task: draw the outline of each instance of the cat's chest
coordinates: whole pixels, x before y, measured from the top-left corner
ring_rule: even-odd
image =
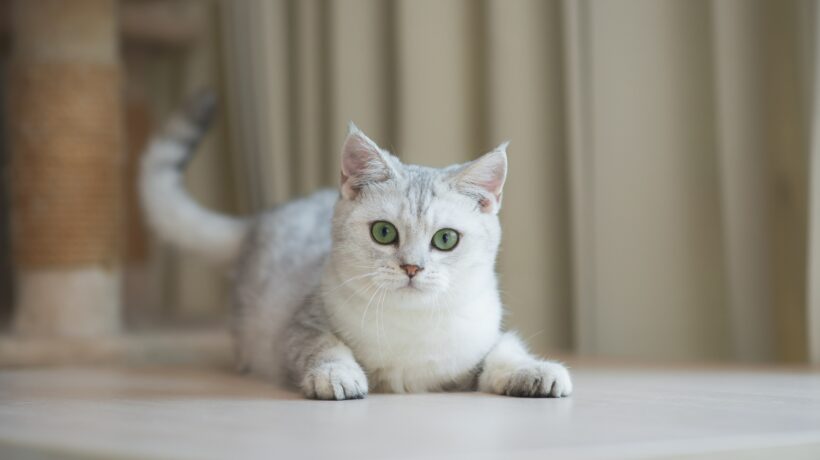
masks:
[[[490,299],[483,302],[476,302],[458,307],[423,309],[408,311],[386,305],[373,309],[350,307],[345,311],[331,315],[334,326],[341,337],[353,351],[358,362],[365,368],[371,381],[370,386],[375,389],[394,392],[436,391],[454,385],[469,377],[472,371],[480,362],[498,337],[500,324],[500,305]]]

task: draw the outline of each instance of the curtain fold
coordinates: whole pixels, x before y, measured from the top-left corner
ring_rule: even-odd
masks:
[[[766,124],[764,115],[766,106],[762,68],[766,57],[757,50],[765,49],[762,28],[764,19],[761,4],[730,0],[713,3],[711,12],[714,43],[713,61],[715,77],[715,91],[717,146],[721,176],[721,200],[724,253],[727,274],[726,285],[731,337],[731,351],[735,357],[748,361],[764,361],[774,356],[773,304],[770,227],[766,224],[771,218],[768,188],[770,171],[766,156],[765,139]]]
[[[805,47],[814,52],[810,54],[810,65],[806,66],[808,76],[811,81],[810,91],[812,95],[812,99],[810,119],[811,141],[810,172],[810,205],[808,279],[808,317],[806,330],[808,337],[808,347],[809,361],[814,364],[820,364],[820,33],[816,28],[820,21],[820,10],[815,3],[804,5],[802,11],[806,20],[804,27],[812,29],[813,33],[806,33],[802,36],[809,40],[811,46]]]

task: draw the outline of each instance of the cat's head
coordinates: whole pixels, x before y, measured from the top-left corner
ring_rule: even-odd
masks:
[[[501,232],[497,214],[501,207],[502,191],[507,171],[506,143],[473,161],[440,169],[402,164],[399,159],[379,147],[352,124],[341,154],[341,195],[334,214],[332,262],[340,280],[349,282],[369,295],[381,288],[385,295],[393,295],[417,303],[451,293],[467,286],[474,286],[477,281],[492,282],[486,276],[493,273]]]

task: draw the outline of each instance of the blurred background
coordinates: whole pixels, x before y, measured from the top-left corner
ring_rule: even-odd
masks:
[[[445,0],[122,0],[20,0],[0,3],[2,42],[0,76],[3,88],[0,313],[6,332],[0,343],[0,365],[36,338],[85,340],[155,331],[225,330],[229,320],[229,279],[222,271],[156,242],[143,226],[134,189],[138,158],[151,133],[186,96],[204,86],[218,89],[223,104],[220,119],[187,172],[187,186],[202,204],[230,213],[254,213],[325,186],[336,186],[338,154],[349,120],[406,162],[438,166],[470,160],[509,138],[510,168],[501,215],[504,231],[499,267],[508,326],[518,330],[538,353],[684,361],[820,362],[820,161],[816,144],[816,2],[808,0]]]

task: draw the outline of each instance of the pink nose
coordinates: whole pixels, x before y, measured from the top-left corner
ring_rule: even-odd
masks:
[[[404,264],[400,266],[407,274],[410,278],[412,278],[419,272],[423,270],[423,267],[420,267],[416,265],[408,264]]]

